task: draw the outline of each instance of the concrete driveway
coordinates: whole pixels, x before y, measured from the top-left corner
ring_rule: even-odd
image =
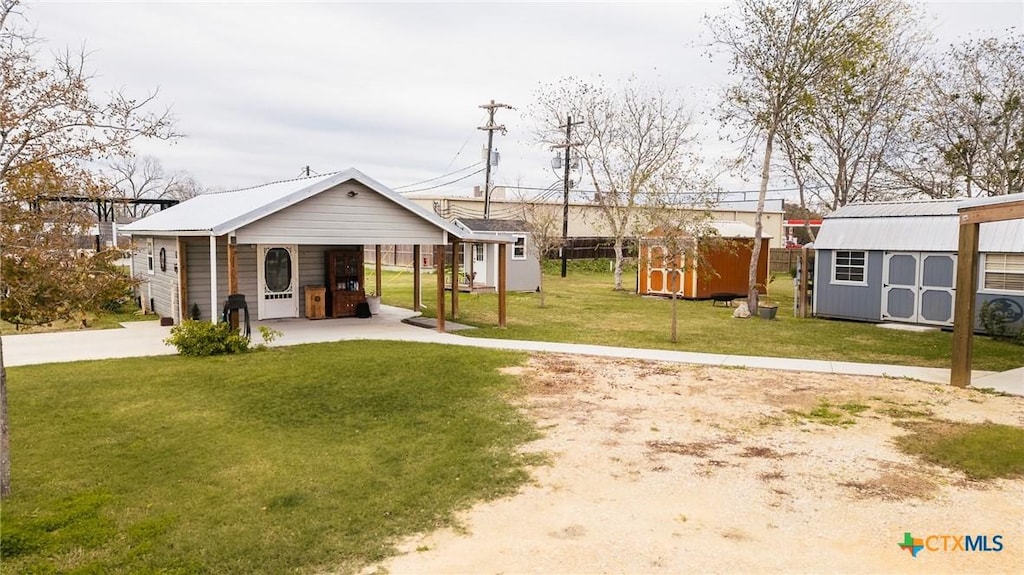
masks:
[[[950,369],[819,360],[761,357],[534,341],[466,337],[405,324],[402,320],[420,315],[407,309],[382,305],[380,314],[369,319],[349,318],[309,320],[303,318],[260,321],[253,326],[253,342],[262,342],[257,326],[266,325],[284,334],[269,345],[276,346],[367,339],[424,342],[534,352],[548,352],[705,365],[742,367],[792,371],[910,378],[938,384],[949,384]],[[169,334],[171,327],[161,327],[156,321],[124,322],[124,329],[62,332],[37,334],[3,335],[4,365],[13,366],[72,361],[176,354],[176,349],[162,342]],[[1024,368],[1003,372],[974,371],[972,378],[975,387],[992,389],[1016,395],[1024,395]]]

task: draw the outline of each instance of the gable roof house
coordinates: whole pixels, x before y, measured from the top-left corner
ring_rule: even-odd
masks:
[[[478,236],[447,221],[353,168],[333,174],[278,182],[233,191],[201,195],[121,228],[132,235],[138,249],[132,261],[133,275],[141,281],[140,294],[154,312],[177,321],[190,317],[196,307],[200,318],[216,322],[228,294],[242,294],[255,319],[315,317],[317,312],[302,297],[307,288],[325,290],[327,317],[351,315],[368,290],[363,279],[363,251],[365,245],[414,244],[418,256],[420,245],[434,246],[435,251],[466,240],[499,245],[502,252],[514,240],[504,235]],[[414,275],[414,309],[420,309],[419,256]],[[439,315],[443,315],[444,289],[438,294]],[[499,290],[504,290],[505,277],[497,278]],[[380,294],[380,274],[378,268],[376,292]],[[499,310],[500,323],[504,324],[504,309]]]
[[[814,276],[814,313],[818,316],[878,322],[887,321],[951,327],[953,323],[960,218],[957,210],[978,200],[953,200],[849,204],[827,216],[813,245],[816,252]],[[978,278],[975,307],[978,312],[986,301],[1005,310],[1010,326],[1024,327],[1024,219],[980,223]],[[975,328],[981,327],[976,316]]]

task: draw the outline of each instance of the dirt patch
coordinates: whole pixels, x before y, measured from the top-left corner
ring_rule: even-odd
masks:
[[[921,572],[993,573],[1016,571],[1024,561],[1020,516],[1024,516],[1024,479],[977,481],[901,452],[895,445],[908,423],[936,419],[972,423],[991,422],[1024,427],[1024,400],[904,380],[689,366],[539,354],[516,371],[527,391],[522,407],[536,422],[544,437],[526,447],[527,451],[548,454],[549,465],[534,468],[534,482],[513,497],[476,506],[458,517],[465,532],[447,529],[410,538],[400,549],[403,554],[373,568],[393,573],[600,572],[660,573]],[[897,545],[907,533],[1002,534],[1006,543],[999,553],[924,553],[914,560]],[[846,423],[829,425],[830,418]]]

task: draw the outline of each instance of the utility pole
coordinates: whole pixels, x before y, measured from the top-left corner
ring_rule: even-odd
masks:
[[[494,131],[499,130],[503,135],[507,133],[507,128],[503,125],[496,125],[494,121],[496,110],[500,108],[514,109],[512,106],[501,103],[497,103],[492,99],[489,104],[480,105],[479,107],[488,110],[489,119],[486,125],[477,128],[488,132],[488,137],[486,153],[486,157],[484,199],[484,219],[489,219],[491,188],[491,169],[493,153],[493,137]]]
[[[567,123],[559,127],[566,129],[566,136],[565,143],[553,146],[553,149],[565,148],[565,156],[563,186],[563,209],[561,263],[561,277],[565,278],[567,273],[568,230],[569,208],[569,202],[571,155],[571,149],[579,143],[572,143],[571,135],[573,126],[582,124],[582,121],[573,122],[571,115],[567,115]]]

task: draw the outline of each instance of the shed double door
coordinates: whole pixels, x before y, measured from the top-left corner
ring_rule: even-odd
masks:
[[[885,252],[883,266],[883,284],[881,316],[882,320],[947,326],[952,326],[955,292],[956,255],[947,253],[907,252]]]

